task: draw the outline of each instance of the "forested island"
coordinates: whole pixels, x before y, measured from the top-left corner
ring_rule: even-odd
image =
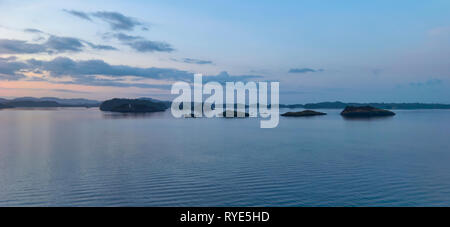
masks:
[[[166,103],[158,101],[141,99],[111,99],[113,100],[108,100],[104,102],[100,106],[100,110],[103,111],[113,112],[126,113],[145,113],[158,112],[165,111],[169,107]]]

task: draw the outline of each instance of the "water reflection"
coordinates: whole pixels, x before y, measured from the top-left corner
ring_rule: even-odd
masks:
[[[102,114],[103,118],[108,119],[125,119],[130,118],[130,119],[149,118],[157,118],[162,117],[167,115],[167,113],[166,112],[162,112],[144,113],[120,113],[106,112],[102,112]]]
[[[64,109],[63,107],[17,107],[13,108],[6,109],[4,110],[11,111],[18,111],[31,110],[48,111],[54,111]]]
[[[362,121],[367,122],[374,121],[382,121],[391,120],[396,116],[381,116],[363,117],[355,117],[341,116],[344,120],[351,121]]]
[[[122,114],[102,112],[97,109],[72,108],[55,111],[0,111],[0,206],[277,206],[449,206],[450,199],[450,145],[448,141],[450,118],[450,111],[421,110],[417,111],[398,111],[396,118],[342,119],[339,110],[325,110],[329,115],[319,118],[280,118],[279,127],[268,130],[260,129],[257,119],[226,120],[222,118],[200,119],[174,119],[170,111],[147,114]],[[112,119],[130,118],[130,120],[107,120]]]

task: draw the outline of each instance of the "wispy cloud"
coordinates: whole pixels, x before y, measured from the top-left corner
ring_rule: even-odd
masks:
[[[84,46],[81,40],[76,38],[70,37],[66,37],[50,36],[46,42],[42,45],[51,51],[53,50],[57,52],[81,52]]]
[[[100,19],[109,24],[112,30],[116,30],[118,31],[120,30],[129,31],[133,30],[136,26],[138,26],[142,25],[142,23],[138,21],[138,20],[128,16],[126,16],[120,13],[116,12],[102,11],[101,11],[90,14],[94,17],[96,17]]]
[[[89,94],[93,92],[84,91],[80,91],[68,89],[50,89],[50,90],[58,92],[68,93],[83,94]]]
[[[139,36],[135,36],[122,33],[116,33],[114,34],[104,34],[104,37],[109,38],[115,38],[119,41],[124,45],[128,46],[134,50],[138,52],[171,52],[175,50],[171,45],[165,42],[148,40],[143,37]]]
[[[91,43],[91,42],[86,41],[84,42],[92,48],[92,49],[103,50],[118,50],[118,49],[112,46],[106,45],[99,45]]]
[[[258,79],[264,78],[262,76],[256,75],[244,75],[232,76],[228,74],[229,73],[225,71],[218,74],[219,75],[211,76],[207,76],[203,77],[203,82],[209,82],[213,81],[221,83],[229,82],[244,81],[242,82]]]
[[[136,19],[132,17],[123,15],[122,13],[110,11],[99,11],[91,13],[75,10],[71,10],[63,9],[63,11],[67,13],[82,19],[90,21],[93,21],[93,18],[96,18],[108,24],[112,30],[117,31],[133,31],[136,27],[141,26],[143,30],[147,30],[147,27],[143,23]]]
[[[120,41],[126,42],[131,41],[143,39],[143,37],[139,36],[135,36],[129,35],[122,33],[115,33],[117,34],[112,35]]]
[[[202,65],[207,64],[213,64],[213,62],[209,60],[204,60],[189,58],[185,58],[181,60],[185,63],[192,64],[198,64]]]
[[[27,43],[29,42],[21,40],[5,39],[0,39],[0,54],[26,54],[41,53],[46,52],[48,51],[45,45],[39,44]]]
[[[96,18],[103,21],[107,23],[113,31],[112,33],[107,33],[102,36],[105,38],[115,38],[121,42],[122,44],[127,46],[138,52],[171,52],[175,50],[172,45],[166,42],[160,41],[149,40],[141,36],[136,36],[123,33],[121,31],[133,31],[136,27],[140,27],[144,30],[149,30],[143,23],[136,19],[132,17],[126,16],[118,12],[104,11],[99,11],[92,13],[88,13],[80,11],[72,10],[63,10],[66,12],[75,16],[92,21],[92,18]]]
[[[320,72],[324,71],[323,69],[319,69],[317,70],[309,68],[293,68],[289,70],[289,73],[302,74],[307,73]]]
[[[29,33],[36,33],[40,34],[44,33],[44,32],[38,29],[32,28],[26,28],[28,29],[24,29],[23,31]]]
[[[89,15],[90,14],[88,14],[84,12],[75,10],[71,10],[63,9],[63,11],[68,13],[79,18],[84,19],[89,21],[93,21],[92,20]]]
[[[124,44],[139,52],[171,52],[175,50],[170,44],[163,42],[158,41],[142,40],[136,40],[138,41],[126,42]]]
[[[0,39],[0,54],[30,54],[45,53],[49,54],[69,52],[81,52],[85,49],[86,45],[93,49],[104,50],[117,50],[116,48],[111,46],[105,45],[97,45],[87,41],[80,39],[72,37],[66,37],[50,35],[45,42],[41,43],[31,43],[27,41],[22,40],[8,39]]]

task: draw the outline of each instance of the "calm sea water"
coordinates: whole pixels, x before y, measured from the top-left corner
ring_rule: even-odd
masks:
[[[281,118],[277,129],[259,129],[259,119],[172,119],[170,112],[140,115],[105,114],[96,109],[68,109],[0,110],[0,206],[450,206],[450,110],[398,110],[396,117],[370,120],[346,120],[340,117],[338,110],[323,110],[330,115],[307,118]]]

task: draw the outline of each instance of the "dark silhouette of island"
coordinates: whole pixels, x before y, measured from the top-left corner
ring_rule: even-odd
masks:
[[[123,113],[143,113],[160,112],[164,111],[169,108],[164,102],[147,100],[143,99],[119,99],[115,98],[117,99],[108,100],[100,104],[100,111],[116,112]]]
[[[169,107],[170,109],[172,102],[168,101],[165,101],[152,98],[142,97],[137,99],[140,100],[144,100],[153,102],[157,103],[161,103],[165,105],[168,109]]]
[[[21,98],[17,98],[9,100],[7,99],[0,99],[0,104],[6,108],[16,108],[14,107],[22,108],[26,108],[31,107],[35,108],[66,107],[98,107],[100,104],[100,102],[94,100],[80,99],[63,99],[51,97],[38,98],[28,97],[23,97]]]
[[[326,115],[326,113],[313,111],[311,110],[303,110],[305,111],[293,112],[288,112],[281,115],[281,116],[288,117],[308,117],[315,116]]]
[[[342,116],[349,118],[360,118],[375,117],[379,117],[394,116],[395,114],[394,112],[387,110],[377,108],[370,106],[347,106],[341,113]]]

